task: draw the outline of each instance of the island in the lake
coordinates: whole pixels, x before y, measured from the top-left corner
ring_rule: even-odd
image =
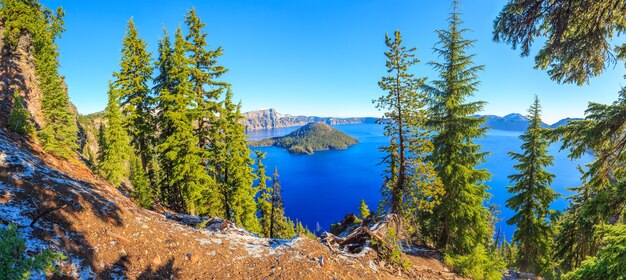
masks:
[[[345,133],[338,130],[323,122],[311,122],[285,136],[271,138],[250,142],[250,146],[254,147],[275,146],[285,148],[291,153],[312,155],[315,151],[344,149],[359,142],[357,139],[352,137]]]

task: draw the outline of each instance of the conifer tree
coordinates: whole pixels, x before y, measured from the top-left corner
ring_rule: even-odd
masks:
[[[3,39],[9,52],[15,51],[22,36],[28,34],[32,37],[33,54],[35,58],[35,70],[39,89],[42,93],[42,113],[44,122],[38,133],[44,149],[64,158],[71,157],[78,148],[76,119],[71,109],[68,94],[62,79],[58,72],[59,64],[58,58],[59,54],[55,40],[60,37],[63,30],[63,20],[64,12],[60,7],[54,12],[44,7],[36,1],[3,0],[0,7],[0,14],[4,27]]]
[[[295,235],[294,228],[294,223],[290,219],[286,217],[284,213],[284,209],[281,192],[282,192],[280,183],[278,179],[279,175],[278,173],[278,169],[275,167],[272,178],[273,183],[272,184],[270,201],[271,205],[270,216],[269,238],[290,238]]]
[[[206,25],[201,21],[194,8],[189,11],[185,17],[185,22],[189,31],[186,38],[189,44],[190,62],[191,60],[190,73],[190,77],[195,95],[196,111],[195,109],[197,123],[196,132],[199,147],[206,148],[209,144],[210,125],[216,122],[219,110],[219,98],[228,84],[216,80],[228,70],[217,64],[217,60],[222,54],[221,46],[214,50],[209,50],[209,46],[206,40],[207,34],[203,30]]]
[[[506,206],[517,213],[508,220],[507,224],[517,226],[512,239],[519,249],[517,256],[517,265],[521,271],[534,273],[538,275],[548,273],[551,261],[552,229],[549,223],[549,205],[558,196],[550,187],[554,175],[547,172],[544,168],[552,164],[554,158],[549,155],[547,149],[549,142],[544,135],[546,130],[541,127],[541,109],[539,100],[536,95],[534,102],[530,108],[528,117],[530,121],[528,128],[520,137],[523,142],[522,147],[523,153],[509,152],[510,157],[519,162],[513,167],[520,172],[508,177],[516,185],[508,187],[509,192],[514,195],[506,201]]]
[[[240,105],[232,103],[232,93],[228,89],[220,114],[220,123],[212,128],[218,130],[220,135],[212,139],[211,144],[218,148],[217,152],[211,157],[219,161],[210,163],[218,170],[214,171],[218,174],[217,184],[220,191],[225,218],[239,224],[254,233],[258,233],[262,230],[257,217],[257,206],[255,200],[258,190],[253,187],[254,175],[251,165],[254,163],[250,155],[250,150],[247,145],[244,125],[240,123],[243,116],[240,112]]]
[[[441,200],[446,202],[435,206],[431,219],[430,232],[436,239],[438,249],[448,249],[455,254],[467,254],[473,252],[485,252],[485,250],[474,250],[478,246],[483,246],[492,234],[489,223],[490,213],[484,203],[489,196],[485,182],[491,177],[486,169],[478,169],[477,166],[485,162],[486,153],[481,151],[481,146],[474,143],[474,139],[485,136],[486,128],[480,128],[486,119],[473,117],[476,113],[480,111],[485,103],[481,101],[469,102],[465,100],[473,95],[479,83],[477,74],[484,66],[473,64],[473,55],[467,53],[467,49],[473,45],[474,41],[462,38],[466,30],[461,27],[462,22],[457,11],[457,2],[455,1],[447,30],[438,30],[439,43],[435,46],[434,51],[443,61],[430,63],[439,74],[439,80],[432,81],[425,89],[431,100],[429,124],[436,133],[433,138],[434,151],[428,160],[433,163],[437,174],[441,180],[445,189],[445,194]]]
[[[29,135],[32,133],[33,129],[32,123],[30,121],[30,114],[23,105],[24,101],[22,97],[15,90],[13,97],[13,102],[11,110],[10,110],[8,123],[10,129],[20,134],[25,135]]]
[[[118,105],[118,100],[117,93],[110,82],[109,84],[108,101],[104,118],[108,124],[104,129],[104,144],[101,148],[102,161],[100,162],[99,169],[100,174],[116,186],[118,186],[128,174],[128,163],[130,151],[128,136],[123,126],[123,117]]]
[[[272,205],[271,202],[272,189],[266,184],[269,178],[266,174],[266,167],[262,161],[265,157],[266,153],[256,150],[254,150],[257,158],[256,165],[256,177],[259,181],[257,188],[259,194],[257,202],[257,206],[259,214],[259,220],[261,228],[260,234],[264,236],[269,236],[271,212]]]
[[[427,113],[425,109],[426,103],[426,94],[419,88],[424,84],[425,78],[415,78],[413,74],[408,72],[409,68],[420,61],[414,57],[415,48],[409,49],[402,44],[402,35],[397,30],[392,38],[386,33],[385,42],[389,50],[385,52],[387,59],[386,63],[388,76],[384,76],[379,83],[380,88],[388,93],[374,101],[377,108],[385,112],[380,122],[385,125],[385,135],[390,137],[390,144],[380,149],[387,153],[383,161],[387,166],[385,173],[385,180],[382,191],[383,195],[391,197],[384,201],[390,203],[390,212],[408,217],[414,217],[417,212],[428,211],[439,202],[439,198],[443,193],[443,189],[434,171],[432,164],[425,161],[425,157],[431,152],[433,148],[429,138],[430,131],[426,128]]]
[[[360,211],[360,218],[363,219],[367,219],[370,215],[370,211],[364,199],[362,199],[361,202],[359,209]]]
[[[131,140],[131,143],[140,156],[143,168],[147,170],[148,161],[152,158],[154,127],[155,122],[152,113],[154,105],[154,99],[151,95],[148,85],[151,80],[152,71],[151,60],[151,54],[146,50],[147,46],[144,40],[140,38],[136,29],[132,17],[128,22],[128,28],[122,43],[122,56],[120,62],[120,68],[119,72],[114,73],[115,80],[114,84],[119,92],[120,105],[124,114],[124,125],[127,130]]]
[[[207,205],[201,203],[205,200],[204,196],[212,195],[206,192],[211,179],[207,174],[200,156],[201,152],[197,145],[197,141],[193,134],[194,129],[192,113],[194,102],[194,95],[192,89],[192,85],[189,81],[189,61],[186,56],[187,46],[180,28],[177,28],[173,52],[165,57],[170,65],[166,69],[168,73],[161,73],[162,79],[158,81],[159,126],[161,129],[160,142],[157,148],[162,173],[161,188],[164,202],[169,206],[177,211],[195,214],[204,214],[207,210]],[[166,62],[162,61],[158,64],[162,66]]]
[[[153,191],[150,186],[150,183],[142,166],[140,158],[137,156],[132,156],[130,164],[130,174],[129,178],[132,186],[133,187],[132,194],[133,199],[136,203],[138,205],[145,208],[150,208],[154,202],[153,197],[154,196]]]
[[[98,129],[97,140],[98,149],[97,153],[97,157],[96,172],[101,175],[100,169],[100,165],[102,162],[104,157],[103,150],[106,145],[105,134],[105,127],[104,122],[100,122]]]

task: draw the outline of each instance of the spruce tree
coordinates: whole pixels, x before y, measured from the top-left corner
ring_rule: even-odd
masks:
[[[108,101],[104,118],[108,125],[104,129],[104,144],[101,148],[102,161],[100,162],[99,169],[100,174],[116,186],[118,186],[128,174],[128,163],[130,152],[129,141],[127,133],[123,126],[123,117],[118,105],[118,100],[117,93],[110,82],[109,84]]]
[[[484,67],[473,63],[473,55],[467,53],[467,49],[473,45],[474,41],[462,38],[466,30],[461,27],[462,22],[457,11],[457,2],[455,1],[447,30],[438,30],[437,34],[440,40],[434,49],[436,55],[444,61],[430,63],[440,78],[424,87],[431,100],[430,115],[428,123],[435,132],[433,139],[434,150],[428,160],[434,164],[436,172],[443,184],[445,191],[442,201],[446,201],[434,207],[430,222],[430,234],[434,236],[438,249],[447,249],[454,254],[468,254],[472,252],[484,252],[485,250],[474,250],[478,246],[483,246],[492,234],[489,223],[490,213],[484,203],[489,196],[484,182],[490,178],[488,171],[476,167],[485,162],[486,153],[481,151],[481,146],[474,143],[474,139],[485,136],[486,128],[480,127],[486,119],[472,116],[480,111],[485,103],[481,101],[469,102],[465,100],[473,95],[479,83],[477,74]]]
[[[384,76],[379,83],[380,88],[387,93],[374,101],[378,109],[386,111],[379,123],[386,125],[384,134],[390,138],[390,144],[380,149],[386,153],[383,161],[387,166],[385,172],[386,176],[382,190],[383,195],[389,197],[384,201],[390,203],[390,212],[409,218],[415,217],[420,211],[430,211],[434,205],[438,204],[443,191],[441,184],[437,178],[431,163],[425,161],[425,157],[432,151],[433,147],[429,137],[430,132],[425,125],[427,119],[426,102],[426,94],[419,88],[424,84],[425,78],[415,78],[413,74],[409,73],[409,68],[420,61],[414,57],[415,48],[408,49],[402,43],[402,37],[400,31],[395,31],[393,38],[386,34],[385,43],[389,49],[385,53],[387,59],[386,63],[388,76]]]
[[[553,164],[553,157],[549,155],[547,149],[550,141],[544,136],[546,129],[541,127],[541,109],[539,100],[536,95],[534,102],[530,108],[528,117],[530,121],[528,128],[520,137],[523,142],[522,147],[523,153],[508,152],[512,159],[519,162],[514,166],[519,173],[508,176],[514,186],[508,187],[509,192],[514,195],[506,201],[506,206],[515,211],[515,215],[508,220],[507,224],[516,226],[512,241],[519,249],[517,256],[517,265],[521,271],[543,274],[547,274],[551,264],[552,229],[549,223],[549,207],[551,202],[559,196],[549,187],[555,175],[548,173],[544,168]]]
[[[140,38],[136,29],[132,17],[128,22],[128,29],[122,43],[122,53],[119,72],[114,73],[115,80],[114,84],[120,94],[119,101],[124,114],[124,125],[127,130],[131,140],[131,143],[140,157],[144,169],[147,170],[148,161],[152,158],[153,140],[154,130],[155,124],[153,115],[154,99],[148,86],[151,80],[152,71],[151,60],[151,54],[146,50],[147,46],[144,40]]]
[[[33,132],[33,127],[31,122],[29,113],[23,105],[24,101],[22,97],[15,90],[13,97],[13,102],[12,107],[9,113],[9,118],[8,123],[10,129],[20,134],[29,136]]]
[[[266,167],[262,161],[265,157],[266,153],[256,150],[254,150],[257,158],[256,165],[256,177],[259,182],[256,188],[258,189],[259,195],[257,201],[257,206],[259,214],[259,220],[261,228],[260,234],[263,236],[269,236],[270,223],[271,215],[271,210],[272,206],[271,201],[272,189],[266,184],[269,178],[266,174]]]
[[[132,156],[130,163],[130,174],[129,179],[133,189],[132,194],[133,199],[137,205],[146,208],[150,208],[154,202],[154,196],[153,191],[150,186],[150,183],[142,166],[140,158],[137,156]]]
[[[161,181],[161,189],[164,196],[164,202],[174,210],[194,214],[204,214],[209,206],[203,204],[204,197],[211,194],[206,192],[211,179],[205,171],[205,167],[200,156],[201,152],[197,145],[197,141],[193,134],[194,128],[192,113],[194,102],[194,95],[189,78],[189,61],[186,56],[187,46],[180,28],[177,28],[173,52],[165,56],[170,65],[162,75],[165,80],[160,80],[158,101],[159,125],[161,129],[160,142],[157,147],[163,177]]]

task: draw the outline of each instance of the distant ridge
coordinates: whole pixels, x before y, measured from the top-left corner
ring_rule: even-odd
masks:
[[[364,117],[342,118],[328,117],[306,116],[295,116],[286,114],[282,114],[273,109],[264,109],[260,110],[252,111],[244,113],[245,118],[243,121],[247,131],[266,129],[272,129],[288,127],[302,126],[312,122],[322,122],[329,125],[348,124],[352,124],[373,123],[378,119],[373,117]]]
[[[286,114],[282,114],[271,108],[247,112],[243,114],[246,118],[242,121],[248,131],[266,129],[272,129],[289,127],[302,126],[312,122],[322,122],[330,125],[349,124],[376,123],[377,118],[373,117],[364,117],[342,118],[328,117],[306,116],[295,116]],[[475,117],[481,116],[486,118],[485,126],[500,130],[515,131],[525,131],[528,126],[529,121],[524,115],[517,113],[512,113],[504,116],[488,115],[476,115]],[[572,120],[579,120],[582,118],[565,118],[551,125],[546,124],[542,124],[543,127],[555,128],[566,124]]]

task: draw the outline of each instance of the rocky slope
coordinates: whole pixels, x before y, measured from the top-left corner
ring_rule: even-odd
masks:
[[[263,129],[270,129],[299,126],[302,126],[312,122],[323,122],[330,125],[349,124],[374,123],[376,118],[367,117],[363,118],[341,118],[327,117],[305,116],[294,116],[286,114],[282,114],[273,109],[266,109],[254,111],[244,113],[245,118],[243,122],[246,127],[247,131]]]
[[[197,217],[175,214],[163,209],[152,211],[138,207],[121,191],[104,182],[78,161],[64,161],[45,153],[37,145],[16,139],[0,128],[0,228],[12,223],[17,224],[20,235],[26,239],[28,253],[35,253],[49,247],[68,256],[59,265],[65,277],[76,279],[162,279],[166,278],[193,279],[262,279],[266,278],[295,279],[394,279],[412,278],[433,279],[458,279],[431,253],[422,255],[422,250],[407,250],[406,257],[415,265],[410,271],[400,272],[378,260],[374,250],[364,250],[358,255],[334,249],[303,236],[283,241],[258,237],[224,220]],[[38,279],[44,275],[34,275]]]

